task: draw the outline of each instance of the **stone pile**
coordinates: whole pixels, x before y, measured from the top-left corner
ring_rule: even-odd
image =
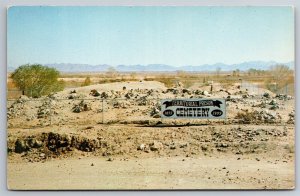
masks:
[[[258,123],[280,123],[282,119],[282,118],[278,113],[272,112],[266,109],[265,110],[259,111],[253,110],[255,111],[246,111],[237,113],[235,119],[237,119],[239,123],[243,124]]]
[[[39,108],[37,114],[37,118],[45,118],[49,116],[50,115],[51,107],[50,109],[51,105],[50,100],[48,100],[44,102],[43,103]]]
[[[84,111],[88,111],[92,109],[90,105],[91,104],[86,103],[83,99],[79,104],[75,104],[72,110],[74,113],[79,113]]]
[[[295,110],[294,110],[290,113],[289,114],[289,118],[287,122],[289,124],[295,124]]]
[[[13,102],[7,110],[7,116],[8,120],[9,118],[13,118],[18,117],[24,114],[24,112],[26,105],[30,99],[26,96],[22,95],[21,97],[20,95],[20,98]]]

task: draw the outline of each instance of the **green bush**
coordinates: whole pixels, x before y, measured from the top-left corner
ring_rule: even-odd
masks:
[[[27,64],[19,67],[12,73],[12,78],[14,82],[19,89],[23,91],[22,95],[25,95],[33,97],[40,97],[43,95],[47,95],[53,92],[55,92],[60,91],[64,89],[64,81],[62,80],[58,80],[60,73],[56,69],[47,67],[48,66],[43,66],[39,64]]]

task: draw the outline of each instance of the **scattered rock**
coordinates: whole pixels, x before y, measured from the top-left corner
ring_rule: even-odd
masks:
[[[202,145],[201,147],[202,151],[207,151],[208,150],[208,146],[206,145]]]
[[[209,96],[209,92],[208,91],[204,91],[203,90],[202,95],[207,96]]]
[[[277,105],[277,103],[275,99],[272,99],[269,104],[270,105]]]
[[[40,141],[34,138],[32,138],[28,140],[28,143],[29,147],[34,148],[38,148],[42,147],[43,144],[42,141]]]
[[[76,94],[72,94],[68,96],[68,99],[76,99],[80,97]]]
[[[160,111],[157,107],[153,107],[151,110],[150,115],[154,118],[160,118]]]
[[[138,150],[145,151],[143,150],[147,147],[146,146],[145,144],[140,144],[137,149]]]
[[[94,96],[95,97],[101,96],[100,95],[100,93],[95,89],[94,89],[90,91],[90,95]]]
[[[15,143],[15,151],[16,153],[20,153],[25,152],[29,150],[29,148],[24,140],[17,139]]]
[[[75,104],[73,108],[73,112],[75,113],[79,113],[84,111],[88,111],[92,109],[91,108],[90,104],[86,103],[83,99],[79,104]]]
[[[106,99],[109,97],[108,93],[104,92],[102,92],[100,96],[101,98]]]
[[[270,94],[266,92],[263,94],[263,97],[268,98],[270,98]]]
[[[107,161],[112,162],[113,160],[113,158],[109,157]]]
[[[275,98],[276,98],[280,100],[289,100],[293,99],[293,97],[285,94],[277,94]]]
[[[163,144],[161,142],[155,141],[148,146],[150,146],[150,150],[153,151],[158,151],[162,149],[163,148]]]
[[[44,158],[46,157],[46,154],[44,153],[40,153],[39,157]]]

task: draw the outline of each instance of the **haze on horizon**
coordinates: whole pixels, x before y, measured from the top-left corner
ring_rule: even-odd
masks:
[[[65,7],[18,6],[9,8],[8,13],[7,49],[8,57],[8,66],[16,67],[28,63],[40,63],[45,64],[56,63],[103,64],[113,65],[164,64],[175,66],[211,64],[218,63],[232,64],[255,60],[265,61],[288,62],[294,61],[294,12],[292,7]]]

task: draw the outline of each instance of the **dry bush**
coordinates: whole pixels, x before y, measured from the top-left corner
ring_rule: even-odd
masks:
[[[191,80],[181,80],[182,84],[183,84],[184,88],[188,88],[192,86],[195,82]]]
[[[243,111],[245,112],[238,112],[235,118],[241,121],[243,121],[243,123],[249,123],[255,120],[256,120],[256,113],[247,111]]]
[[[135,81],[138,81],[138,79],[126,78],[123,77],[119,78],[104,78],[99,80],[98,84],[112,83],[119,82]]]
[[[269,69],[268,73],[270,77],[269,78],[265,80],[265,87],[271,91],[276,93],[281,89],[290,84],[293,84],[294,82],[294,71],[290,69],[289,68],[288,66],[279,64],[277,65],[271,66],[270,71]]]
[[[90,83],[92,83],[90,78],[88,75],[85,80],[81,86],[88,86],[92,84]]]
[[[146,77],[144,80],[147,81],[157,81],[165,84],[165,86],[169,88],[173,87],[175,83],[174,80],[175,79],[174,76],[168,76],[164,74],[161,74],[155,77],[151,78]]]
[[[230,87],[232,87],[237,81],[224,77],[225,78],[223,78],[219,81],[222,87],[222,88],[227,89]]]

